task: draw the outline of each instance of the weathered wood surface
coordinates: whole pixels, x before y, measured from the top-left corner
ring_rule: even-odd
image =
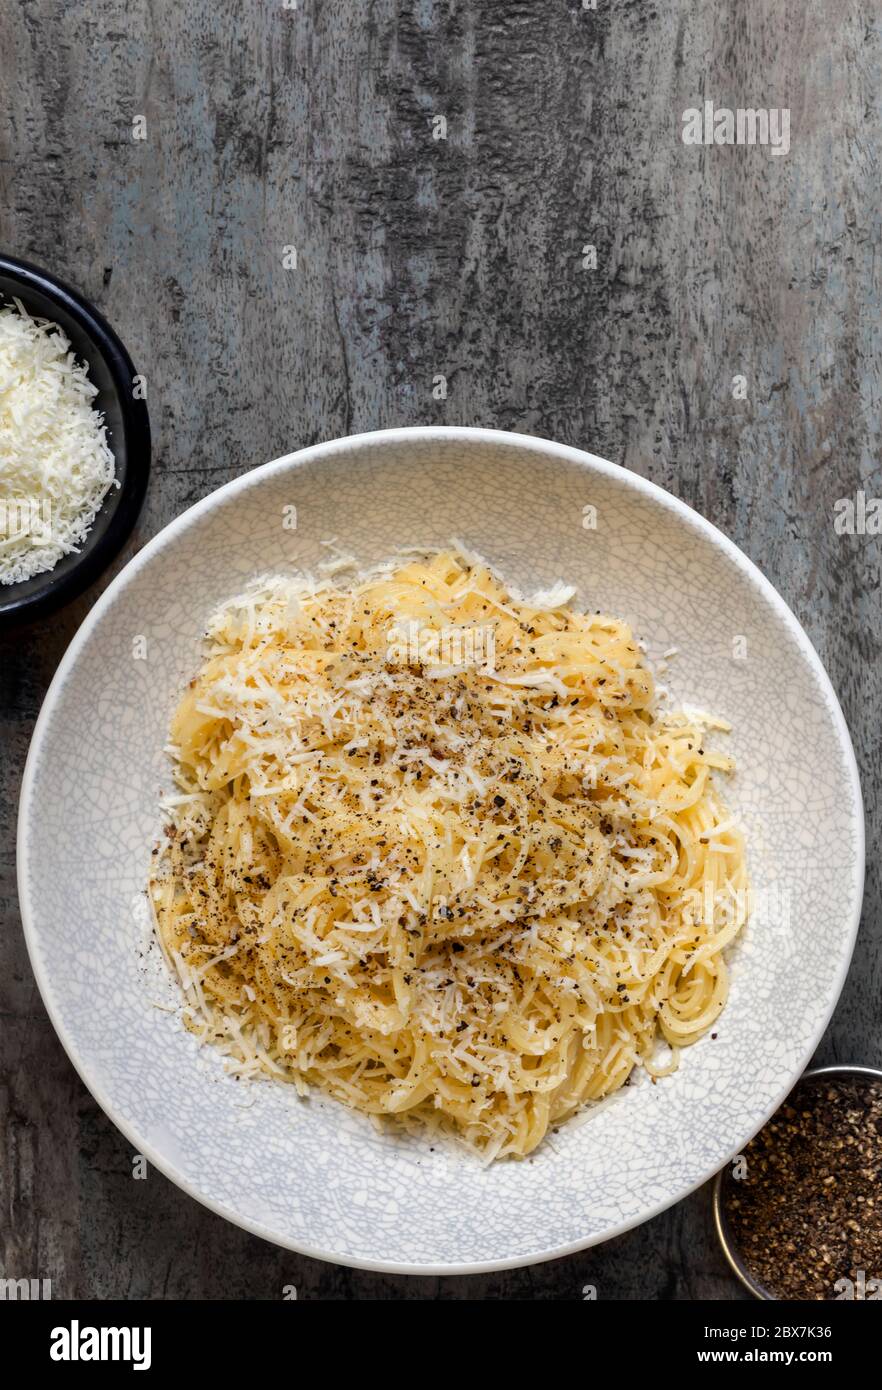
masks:
[[[147,378],[156,448],[152,489],[131,552],[186,506],[236,474],[300,445],[374,427],[442,421],[517,429],[587,447],[667,486],[731,535],[764,570],[809,630],[839,692],[861,762],[870,836],[866,910],[853,970],[819,1057],[882,1064],[880,876],[880,538],[833,532],[835,499],[879,491],[879,9],[869,0],[598,1],[594,12],[574,0],[404,0],[219,3],[215,0],[14,0],[0,9],[0,246],[52,268],[80,286],[115,324]],[[235,1230],[158,1177],[132,1182],[128,1146],[80,1085],[47,1020],[27,962],[15,899],[14,836],[18,784],[35,715],[58,660],[96,591],[65,612],[2,643],[2,896],[0,1073],[3,1273],[52,1277],[56,1296],[276,1298],[289,1282],[305,1297],[576,1297],[591,1282],[602,1299],[739,1297],[714,1241],[706,1190],[619,1241],[566,1260],[514,1273],[443,1281],[370,1276],[295,1257]],[[682,111],[710,97],[717,106],[790,107],[792,150],[686,147],[680,139]],[[448,399],[432,399],[434,375],[449,378]],[[446,116],[447,140],[433,140],[433,117]],[[597,245],[597,270],[581,264],[587,243]],[[283,269],[284,247],[297,247],[298,269]],[[134,117],[146,117],[146,140],[133,140]],[[746,400],[732,397],[737,374],[746,376]]]

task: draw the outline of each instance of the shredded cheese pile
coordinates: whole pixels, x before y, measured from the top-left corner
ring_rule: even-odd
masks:
[[[167,801],[168,833],[157,849],[151,891],[163,947],[185,990],[188,1026],[227,1051],[240,1075],[265,1074],[324,1091],[365,1113],[450,1133],[490,1158],[530,1153],[554,1124],[624,1084],[638,1063],[657,1077],[675,1068],[678,1049],[700,1037],[720,1014],[728,991],[723,951],[746,919],[746,882],[742,838],[718,802],[709,774],[732,764],[705,746],[705,729],[696,717],[658,715],[651,676],[628,626],[612,618],[574,612],[563,589],[520,600],[482,562],[452,551],[400,564],[353,583],[264,580],[217,615],[209,631],[209,654],[173,717],[170,748],[179,791]]]
[[[92,525],[108,489],[115,483],[113,454],[108,446],[103,418],[91,404],[98,393],[83,364],[76,359],[66,336],[56,323],[29,316],[19,300],[0,310],[0,584],[14,584],[54,568],[63,555],[78,550]]]

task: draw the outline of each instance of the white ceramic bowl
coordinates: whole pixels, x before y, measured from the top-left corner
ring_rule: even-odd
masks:
[[[624,1231],[665,1208],[709,1177],[759,1129],[805,1068],[836,1003],[851,957],[861,903],[864,851],[860,787],[847,729],[822,665],[797,621],[758,570],[712,526],[668,494],[595,456],[528,437],[481,430],[426,428],[368,434],[310,448],[253,471],[216,492],[172,523],[129,564],[88,615],[63,660],[40,715],[23,781],[18,858],[22,912],[33,968],[52,1021],[84,1082],[136,1149],[199,1201],[255,1233],[310,1255],[353,1265],[416,1273],[461,1272],[514,1266],[566,1254]],[[197,1047],[173,1013],[177,995],[148,939],[143,889],[158,825],[157,795],[169,777],[162,752],[170,714],[198,659],[208,613],[259,571],[316,567],[330,537],[368,563],[408,545],[444,546],[453,535],[477,549],[517,584],[534,589],[562,578],[579,584],[577,601],[629,619],[654,656],[678,648],[665,679],[675,699],[727,716],[734,732],[720,739],[739,763],[723,794],[745,822],[759,909],[732,957],[732,995],[715,1033],[684,1053],[679,1072],[654,1086],[640,1080],[581,1122],[566,1124],[529,1161],[482,1166],[465,1153],[376,1133],[366,1119],[320,1097],[301,1103],[290,1086],[234,1081],[213,1049]],[[282,526],[283,508],[297,507],[297,530]]]

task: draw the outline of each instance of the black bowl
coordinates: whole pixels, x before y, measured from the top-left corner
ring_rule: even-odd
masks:
[[[51,274],[25,262],[0,254],[0,308],[7,307],[13,299],[19,299],[30,314],[54,321],[64,330],[78,359],[86,363],[90,379],[99,391],[92,404],[103,414],[119,487],[111,487],[79,551],[62,557],[53,569],[11,585],[0,585],[0,627],[5,628],[41,616],[76,597],[95,581],[127,541],[140,511],[148,484],[151,450],[149,420],[146,401],[134,397],[136,371],[125,348],[106,320],[81,295]]]

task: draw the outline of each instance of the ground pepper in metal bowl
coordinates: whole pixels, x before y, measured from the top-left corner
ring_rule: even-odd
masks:
[[[746,1148],[742,1164],[737,1161],[724,1177],[720,1202],[729,1240],[751,1276],[774,1298],[788,1300],[826,1300],[882,1298],[882,1081],[872,1073],[833,1073],[804,1077],[785,1103]]]

